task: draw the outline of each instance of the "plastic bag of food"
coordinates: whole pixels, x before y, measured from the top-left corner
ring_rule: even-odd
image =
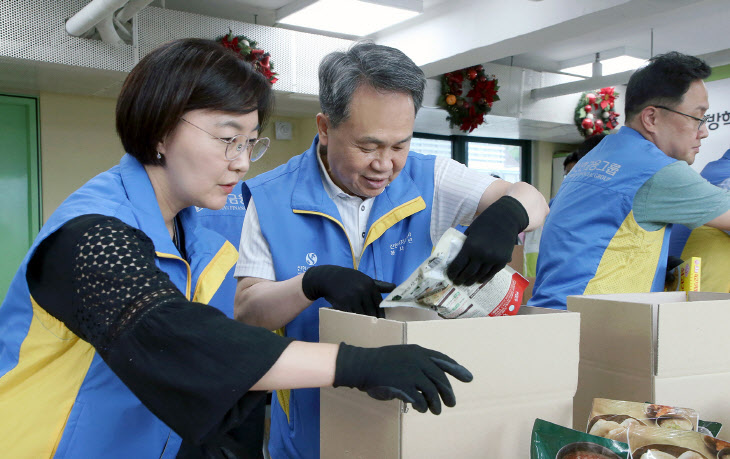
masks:
[[[595,436],[565,427],[540,419],[536,419],[532,431],[530,459],[626,459],[628,455],[628,445],[623,443]]]
[[[674,407],[665,405],[595,398],[591,410],[586,431],[591,434],[627,443],[627,428],[632,425],[651,426],[677,430],[696,431],[698,424],[698,414],[694,409]]]
[[[433,309],[441,316],[447,319],[510,315],[516,315],[522,302],[523,293],[529,282],[518,273],[508,266],[496,273],[490,281],[480,284],[454,286],[446,274],[446,269],[459,252],[466,236],[453,228],[446,231],[437,244],[430,257],[426,260],[402,283],[393,290],[381,303],[382,308],[405,306]]]
[[[730,459],[730,443],[697,432],[636,425],[632,425],[628,429],[629,448],[634,459]]]
[[[714,421],[707,421],[700,419],[698,421],[697,431],[706,435],[717,437],[722,428],[722,423]],[[651,404],[651,402],[643,402],[646,404]]]

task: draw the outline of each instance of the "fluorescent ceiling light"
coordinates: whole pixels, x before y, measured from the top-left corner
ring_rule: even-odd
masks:
[[[364,36],[419,15],[419,11],[394,7],[368,1],[352,0],[319,0],[301,9],[278,19],[277,23],[347,35]]]
[[[602,75],[609,75],[639,68],[646,63],[646,60],[626,55],[623,55],[603,60],[599,60],[602,65]],[[561,69],[562,72],[588,77],[592,77],[592,63],[584,64]]]

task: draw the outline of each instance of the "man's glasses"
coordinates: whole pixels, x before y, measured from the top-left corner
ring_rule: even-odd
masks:
[[[228,161],[232,161],[240,157],[244,152],[248,153],[251,163],[261,158],[268,148],[270,144],[270,139],[266,137],[258,138],[250,138],[242,133],[229,138],[221,138],[214,135],[202,128],[194,124],[183,118],[180,119],[193,126],[214,138],[226,144],[225,157]]]
[[[701,130],[703,125],[706,123],[709,116],[707,115],[706,115],[701,118],[696,117],[679,111],[677,111],[668,107],[659,105],[654,105],[654,107],[662,109],[678,114],[688,117],[695,120],[699,122],[698,126],[698,130]]]

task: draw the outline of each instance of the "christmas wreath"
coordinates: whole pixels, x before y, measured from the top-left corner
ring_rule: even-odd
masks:
[[[452,128],[457,124],[462,132],[471,132],[484,122],[484,116],[489,113],[494,102],[499,100],[497,93],[499,88],[498,81],[493,75],[487,76],[482,65],[478,65],[444,74],[441,80],[441,94],[437,104],[448,112],[447,120]],[[463,93],[464,80],[468,80],[470,89],[464,97]]]
[[[596,91],[588,92],[582,94],[576,107],[574,117],[575,125],[582,136],[587,138],[593,135],[601,134],[605,131],[609,131],[617,127],[619,114],[614,111],[615,99],[619,96],[614,87],[607,87]]]
[[[248,62],[259,72],[264,75],[271,85],[278,81],[277,74],[273,70],[274,66],[270,59],[270,54],[261,49],[257,48],[257,42],[242,35],[234,36],[229,28],[229,33],[216,39],[217,42],[236,53],[244,60]]]

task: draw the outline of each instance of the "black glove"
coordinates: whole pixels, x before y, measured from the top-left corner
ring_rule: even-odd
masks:
[[[384,317],[379,306],[382,300],[382,293],[389,293],[397,286],[391,283],[375,280],[358,270],[331,265],[323,265],[310,268],[305,272],[302,281],[302,288],[305,295],[309,300],[313,301],[319,298],[325,298],[335,309],[350,312],[377,317]]]
[[[471,285],[477,282],[482,283],[488,281],[510,261],[513,249],[516,243],[518,234],[528,226],[529,222],[528,214],[520,202],[510,196],[503,196],[483,211],[465,231],[466,238],[461,250],[447,268],[447,276],[457,285]]]
[[[445,354],[415,345],[394,345],[376,348],[362,348],[341,343],[336,361],[334,387],[344,386],[356,388],[379,400],[390,400],[397,398],[407,403],[411,403],[418,412],[425,412],[429,408],[434,415],[441,412],[441,398],[446,406],[453,407],[456,402],[452,387],[445,373],[449,373],[462,382],[470,382],[473,378],[471,373]]]

